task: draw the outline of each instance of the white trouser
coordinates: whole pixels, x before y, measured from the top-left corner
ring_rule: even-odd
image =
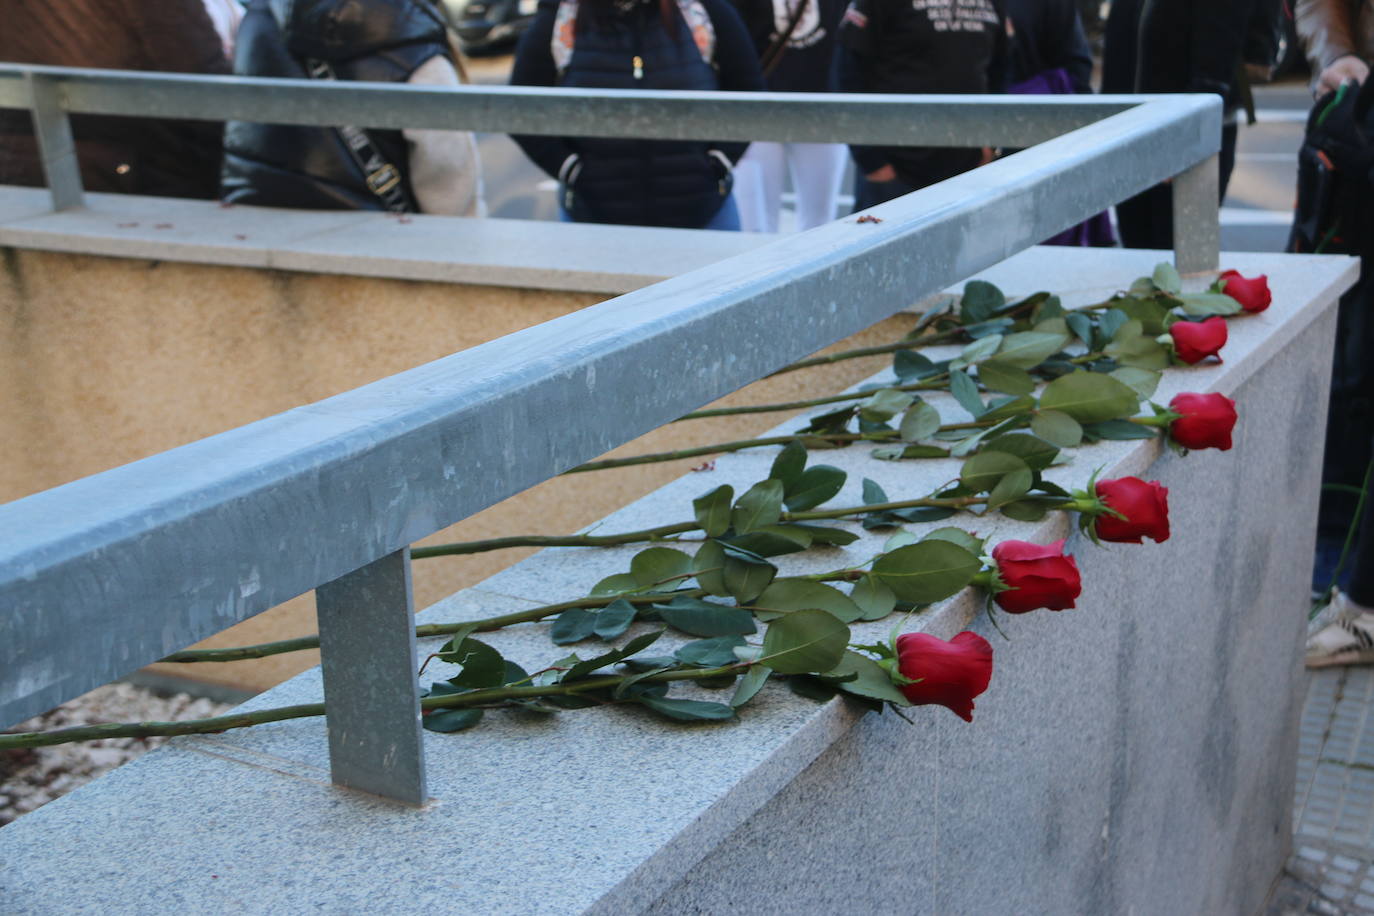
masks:
[[[846,161],[847,148],[842,144],[753,142],[735,168],[733,185],[743,231],[774,233],[778,231],[784,170],[789,169],[796,196],[797,230],[803,231],[835,219],[838,194]]]

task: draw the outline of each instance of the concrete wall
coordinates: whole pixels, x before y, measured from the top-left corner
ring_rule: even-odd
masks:
[[[336,394],[608,298],[608,293],[436,282],[0,248],[0,502],[12,500]],[[696,459],[547,482],[430,538],[428,544],[512,534],[572,532],[702,462]],[[759,382],[720,403],[792,400],[831,392],[871,373],[891,358],[873,357]],[[417,606],[423,607],[528,555],[526,550],[417,562],[415,580]],[[697,421],[656,431],[616,451],[628,455],[747,437],[776,423],[777,414]],[[160,673],[261,690],[317,663],[313,652],[220,666],[154,666]],[[202,645],[228,646],[262,642],[316,632],[312,599],[306,595],[225,631]],[[897,339],[911,324],[899,316],[831,348],[844,349]]]

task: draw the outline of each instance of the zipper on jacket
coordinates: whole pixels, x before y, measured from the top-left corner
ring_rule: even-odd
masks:
[[[643,68],[643,59],[638,55],[634,55],[632,59],[633,72],[633,76],[636,81],[641,81],[644,75]]]

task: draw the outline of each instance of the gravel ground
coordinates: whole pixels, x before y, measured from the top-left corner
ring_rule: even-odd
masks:
[[[169,740],[164,738],[124,738],[32,749],[0,750],[0,827]],[[164,695],[125,683],[114,683],[93,691],[8,730],[17,732],[45,730],[92,724],[134,721],[168,721],[215,716],[228,710],[231,706],[184,694]]]

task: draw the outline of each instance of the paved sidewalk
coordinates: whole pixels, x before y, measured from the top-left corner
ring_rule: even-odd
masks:
[[[1310,674],[1302,717],[1294,811],[1294,851],[1283,877],[1272,896],[1265,916],[1295,916],[1302,913],[1323,916],[1374,916],[1374,666],[1355,666],[1317,670]]]

